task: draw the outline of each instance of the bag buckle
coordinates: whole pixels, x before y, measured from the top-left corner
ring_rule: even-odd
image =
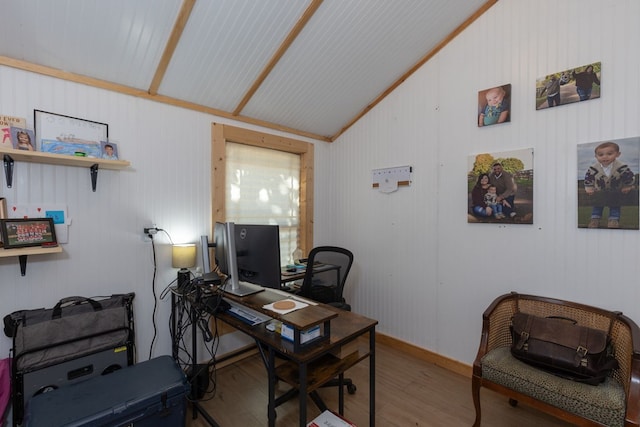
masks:
[[[586,348],[582,346],[578,346],[576,350],[576,355],[574,359],[575,361],[575,367],[580,366],[585,367],[588,365],[588,361],[586,357],[585,357],[588,352],[587,348]]]
[[[520,350],[524,347],[529,338],[529,333],[525,331],[522,331],[520,334],[520,338],[516,346],[517,349]],[[526,352],[526,347],[525,350]]]
[[[585,357],[588,352],[587,348],[586,348],[582,346],[578,346],[576,350],[576,351],[580,357]]]

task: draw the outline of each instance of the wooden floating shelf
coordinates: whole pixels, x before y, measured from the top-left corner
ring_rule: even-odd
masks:
[[[63,249],[59,246],[53,247],[42,247],[36,246],[34,247],[18,248],[14,248],[10,249],[0,248],[0,258],[11,257],[18,257],[20,262],[21,275],[25,277],[26,271],[26,263],[28,255],[41,255],[48,254],[61,253]]]
[[[8,155],[16,161],[22,161],[27,162],[48,164],[81,167],[90,167],[97,163],[102,169],[114,170],[118,170],[126,168],[130,166],[130,162],[122,160],[111,160],[96,158],[85,157],[65,155],[43,152],[18,150],[11,148],[0,147],[0,154],[4,155]]]
[[[97,158],[65,155],[43,152],[33,151],[17,150],[12,148],[0,147],[0,154],[3,157],[7,187],[12,188],[13,168],[14,161],[77,167],[85,167],[90,169],[93,190],[95,193],[96,187],[98,169],[117,170],[125,169],[130,166],[130,162],[122,160],[112,160]]]

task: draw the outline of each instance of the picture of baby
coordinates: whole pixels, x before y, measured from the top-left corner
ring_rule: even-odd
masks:
[[[508,122],[510,121],[510,106],[511,84],[495,87],[478,92],[478,113],[477,122],[479,127]]]

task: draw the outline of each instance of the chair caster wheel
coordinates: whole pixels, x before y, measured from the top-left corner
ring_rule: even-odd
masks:
[[[518,403],[518,401],[514,399],[510,398],[509,401],[509,405],[513,407],[516,407]]]
[[[357,389],[357,388],[355,384],[349,384],[351,385],[347,385],[347,388],[348,394],[354,395]]]

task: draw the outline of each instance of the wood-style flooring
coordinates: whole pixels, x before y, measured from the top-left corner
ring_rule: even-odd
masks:
[[[471,395],[471,379],[409,355],[384,344],[378,344],[376,350],[376,426],[382,427],[471,426],[476,418]],[[267,379],[265,367],[257,354],[216,371],[216,393],[205,396],[202,405],[221,427],[262,427],[267,425]],[[482,426],[491,427],[566,427],[571,425],[522,405],[511,407],[506,398],[484,388],[481,390]],[[347,372],[347,376],[353,379],[358,388],[354,395],[345,394],[345,417],[360,427],[369,426],[369,361],[365,360]],[[295,398],[277,408],[277,427],[298,426],[298,403]],[[320,395],[330,408],[337,410],[337,390],[333,388],[320,389]],[[193,420],[190,406],[188,406],[187,427],[206,427],[207,424],[201,416]],[[310,399],[308,405],[308,420],[313,419],[320,412]],[[278,383],[278,391],[284,391],[288,386]]]

